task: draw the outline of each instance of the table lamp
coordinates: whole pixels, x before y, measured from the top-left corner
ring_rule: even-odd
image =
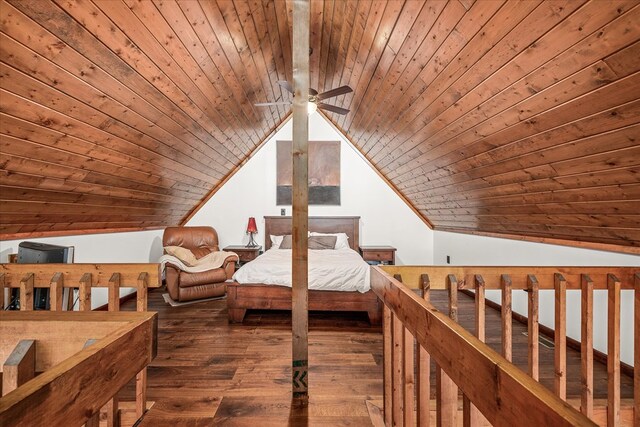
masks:
[[[246,247],[251,248],[256,247],[258,246],[253,237],[254,234],[257,233],[257,228],[256,221],[254,217],[250,217],[248,223],[246,233],[250,235],[250,240]]]

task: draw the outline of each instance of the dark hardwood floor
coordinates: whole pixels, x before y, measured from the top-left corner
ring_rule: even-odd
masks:
[[[380,401],[382,397],[382,338],[380,329],[370,327],[364,313],[340,314],[310,313],[310,403],[307,410],[292,408],[290,400],[290,363],[291,347],[290,316],[287,312],[249,311],[242,325],[228,325],[225,300],[203,302],[176,308],[165,304],[159,290],[149,294],[149,310],[159,312],[158,355],[149,367],[148,398],[155,403],[141,422],[140,426],[195,426],[226,425],[260,427],[295,425],[342,426],[371,425],[366,400]],[[580,361],[578,353],[568,349],[568,397],[579,397],[580,383]],[[526,347],[525,326],[515,322],[513,326],[514,363],[526,370]],[[487,343],[498,352],[500,345],[500,317],[497,311],[487,308]],[[540,345],[541,382],[549,388],[553,383],[553,350]],[[473,330],[473,299],[459,293],[459,323]],[[595,398],[606,397],[606,366],[595,364]],[[632,379],[622,375],[622,397],[632,397]],[[432,300],[441,310],[446,306],[445,292],[432,291]],[[133,400],[133,389],[131,385],[122,391],[122,399]],[[122,308],[133,309],[135,303],[129,302]]]

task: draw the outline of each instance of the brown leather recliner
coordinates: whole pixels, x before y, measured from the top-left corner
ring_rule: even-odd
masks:
[[[198,273],[189,273],[170,263],[166,265],[166,284],[169,295],[175,301],[187,301],[224,295],[226,291],[226,281],[232,278],[235,271],[235,258],[228,258],[220,268]],[[163,247],[170,246],[180,246],[188,249],[199,259],[212,252],[219,251],[217,232],[211,227],[199,226],[197,227],[169,227],[165,229],[163,236]]]

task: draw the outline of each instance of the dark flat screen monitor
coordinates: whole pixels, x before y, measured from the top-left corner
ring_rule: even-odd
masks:
[[[17,262],[23,264],[48,263],[73,263],[73,254],[74,248],[47,244],[35,242],[21,242],[19,245]],[[34,288],[34,310],[47,310],[50,308],[49,301],[49,288]],[[18,289],[12,289],[11,297],[10,299],[11,303],[7,309],[10,310],[18,310],[20,306],[19,294]]]

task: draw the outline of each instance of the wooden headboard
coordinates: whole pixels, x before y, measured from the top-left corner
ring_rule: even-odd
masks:
[[[352,249],[359,252],[359,216],[346,216],[342,217],[308,217],[309,227],[309,231],[313,232],[330,233],[346,233],[349,239],[349,244]],[[271,242],[270,235],[284,235],[291,234],[292,224],[292,218],[289,216],[265,216],[265,250],[271,249]]]

